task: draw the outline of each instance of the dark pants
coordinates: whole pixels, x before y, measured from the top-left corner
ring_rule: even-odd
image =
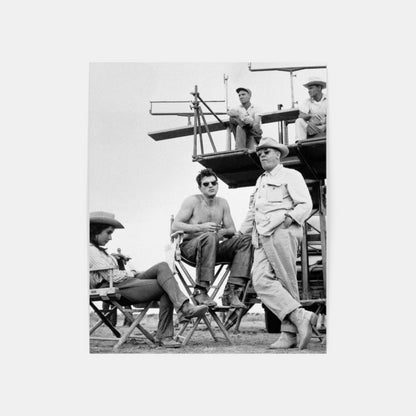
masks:
[[[121,296],[120,304],[124,306],[132,305],[153,300],[160,302],[158,330],[156,337],[160,339],[173,336],[173,307],[177,312],[188,298],[182,293],[167,263],[163,262],[152,267],[144,272],[138,273],[134,278],[130,278],[118,284],[114,285],[119,288]]]
[[[244,287],[250,276],[252,261],[252,257],[251,236],[243,236],[233,237],[222,242],[219,242],[218,233],[208,232],[190,240],[186,241],[181,244],[181,252],[184,257],[192,262],[196,263],[196,280],[197,286],[207,288],[212,284],[214,278],[215,268],[215,264],[219,262],[231,262],[231,269],[228,283]]]

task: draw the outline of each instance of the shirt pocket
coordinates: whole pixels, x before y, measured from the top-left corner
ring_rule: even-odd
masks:
[[[283,192],[282,185],[280,184],[267,184],[266,187],[266,198],[268,202],[283,202]]]

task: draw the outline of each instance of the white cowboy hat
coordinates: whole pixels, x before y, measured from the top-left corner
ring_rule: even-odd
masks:
[[[326,82],[321,79],[318,77],[310,77],[307,83],[303,84],[303,86],[307,88],[311,85],[319,85],[323,87],[321,88],[326,88]]]
[[[115,219],[115,215],[111,213],[99,211],[95,212],[91,212],[90,215],[90,223],[106,224],[107,225],[112,226],[115,228],[124,228],[124,227],[119,221]]]
[[[277,140],[274,139],[270,137],[262,137],[260,141],[258,146],[256,147],[256,151],[267,148],[272,148],[276,149],[280,152],[281,156],[281,159],[285,158],[289,153],[289,150],[287,146],[283,144],[278,143]]]

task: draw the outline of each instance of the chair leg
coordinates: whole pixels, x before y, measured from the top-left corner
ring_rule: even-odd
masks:
[[[325,337],[325,335],[321,334],[314,326],[312,329],[314,334],[314,338],[315,337],[319,339],[321,343],[324,343]]]
[[[180,329],[176,335],[175,338],[177,340],[185,337],[182,334],[184,333],[190,322],[185,322],[187,323],[183,323]]]
[[[195,300],[193,291],[191,290],[195,288],[196,283],[184,265],[181,260],[175,260],[175,273],[184,287],[193,304],[198,304]],[[206,314],[202,317],[196,319],[194,324],[185,337],[183,335],[189,323],[185,323],[180,329],[175,338],[178,339],[184,339],[181,345],[185,346],[188,343],[201,321],[203,320],[211,336],[216,343],[219,339],[215,334],[212,324]],[[208,296],[215,297],[230,273],[230,265],[227,265],[224,272],[224,265],[221,265],[214,276],[214,280],[211,286],[212,292]],[[219,318],[214,311],[209,310],[218,327],[230,344],[233,344],[226,329]],[[220,282],[215,286],[214,284],[218,277]]]
[[[210,334],[216,343],[217,341],[218,343],[218,338],[216,337],[211,325],[206,316],[201,316],[203,317],[196,318],[195,322],[190,329],[185,337],[182,336],[188,326],[189,322],[185,323],[179,331],[175,338],[178,339],[184,338],[183,342],[182,340],[182,345],[185,346],[187,345],[197,328],[201,321],[202,320],[204,320],[204,322]]]
[[[215,342],[218,342],[218,339],[215,334],[212,328],[211,324],[207,318],[206,316],[203,317],[205,325],[207,326],[207,328]]]
[[[210,310],[209,311],[209,312],[213,318],[224,335],[227,341],[232,345],[234,344],[229,336],[227,331],[219,318],[214,311]]]
[[[104,322],[101,318],[90,330],[89,334],[92,335],[100,326],[104,325]],[[103,312],[103,316],[105,316],[108,320],[109,316],[114,309],[109,311]],[[114,328],[114,325],[113,326]]]
[[[120,332],[115,328],[109,320],[97,307],[93,302],[90,302],[90,305],[104,323],[112,332],[117,338],[120,338],[121,336]],[[92,333],[91,331],[90,334]]]
[[[132,313],[124,311],[123,307],[117,302],[113,301],[112,303],[121,311],[126,318],[131,324],[130,326],[113,348],[116,352],[122,344],[126,342],[126,341],[130,336],[136,327],[154,346],[156,344],[156,340],[154,338],[144,327],[140,325],[141,320],[142,320],[151,306],[151,301],[148,304],[132,322],[131,319]]]
[[[251,307],[252,306],[251,304],[249,308],[244,310],[240,310],[240,312],[238,312],[238,317],[237,319],[235,331],[238,332],[243,316],[245,316]]]
[[[115,345],[114,348],[113,346],[114,351],[118,351],[121,346],[125,343],[132,333],[133,332],[135,328],[137,328],[148,338],[150,342],[151,341],[153,345],[157,343],[156,342],[153,336],[143,327],[139,323],[141,319],[140,317],[137,317],[128,329],[119,340]]]
[[[197,318],[194,324],[191,328],[187,335],[186,336],[182,344],[184,346],[186,346],[191,338],[193,334],[197,328],[198,325],[202,318],[203,317],[198,317],[200,318]],[[186,324],[185,324],[186,326],[188,325]]]

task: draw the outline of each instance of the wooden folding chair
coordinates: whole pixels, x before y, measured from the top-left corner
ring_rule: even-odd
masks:
[[[182,257],[179,247],[183,236],[183,232],[179,231],[171,234],[171,247],[170,252],[171,254],[169,264],[173,273],[178,277],[188,295],[194,304],[197,304],[193,294],[196,283],[190,272],[189,267],[195,268],[196,264]],[[203,316],[195,319],[189,331],[184,335],[187,328],[191,322],[183,324],[175,338],[182,341],[182,345],[186,346],[202,320],[204,322],[210,334],[215,341],[219,340],[218,336],[215,334],[212,326],[206,315]],[[217,295],[230,273],[230,263],[218,263],[213,282],[207,294],[214,300]],[[208,308],[208,312],[224,336],[225,340],[232,345],[234,345],[229,335],[227,330],[218,315],[218,312],[228,313],[232,309],[228,306],[217,306]]]
[[[255,304],[261,303],[252,285],[251,279],[245,285],[241,302],[245,304],[246,309],[240,309],[232,308],[225,318],[223,323],[227,330],[229,330],[235,325],[234,331],[238,333],[242,318],[244,317]]]
[[[90,328],[90,340],[118,340],[112,349],[117,352],[121,346],[130,339],[144,339],[150,341],[150,345],[156,345],[156,340],[141,324],[141,322],[150,308],[158,308],[158,302],[152,301],[133,305],[135,308],[127,308],[122,306],[119,302],[121,296],[118,288],[113,287],[113,283],[111,278],[109,288],[90,289],[90,305],[99,318],[98,322]],[[120,333],[108,318],[111,313],[118,310],[123,314],[130,325],[124,333]],[[104,324],[114,333],[114,337],[92,336],[97,329]],[[109,308],[105,310],[101,309],[97,306],[97,302],[105,302],[109,304]],[[145,338],[132,335],[133,331],[137,328]],[[134,314],[139,314],[135,319]]]

